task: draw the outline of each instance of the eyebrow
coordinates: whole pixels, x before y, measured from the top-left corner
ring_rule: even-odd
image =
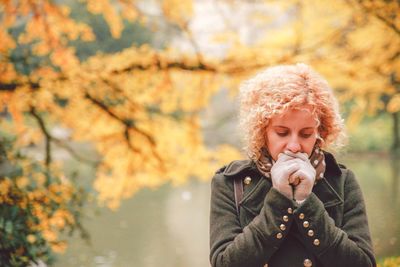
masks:
[[[282,125],[272,125],[273,128],[279,128],[288,129],[290,128]],[[310,126],[306,127],[300,129],[302,130],[313,130],[317,127],[313,127]]]

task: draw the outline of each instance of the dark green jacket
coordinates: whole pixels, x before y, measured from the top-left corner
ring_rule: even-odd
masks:
[[[263,266],[274,267],[310,266],[315,267],[363,267],[376,266],[372,248],[365,207],[361,191],[353,173],[342,165],[338,165],[331,154],[325,153],[326,166],[325,177],[317,182],[310,196],[300,205],[284,196],[272,186],[271,180],[264,177],[257,169],[254,163],[249,160],[235,161],[217,171],[212,181],[210,219],[210,259],[212,267],[259,267]],[[251,182],[244,185],[244,195],[240,205],[240,216],[237,215],[234,194],[233,179],[238,176],[244,179],[250,176]]]

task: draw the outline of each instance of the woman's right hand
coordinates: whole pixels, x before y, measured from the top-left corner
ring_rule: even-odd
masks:
[[[273,186],[277,190],[288,198],[293,200],[293,189],[291,183],[294,183],[289,178],[292,173],[296,172],[299,168],[298,164],[295,159],[291,156],[287,155],[283,153],[279,153],[277,161],[273,165],[271,169],[271,178]]]

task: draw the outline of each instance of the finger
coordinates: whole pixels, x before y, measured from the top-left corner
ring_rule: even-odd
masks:
[[[293,174],[289,176],[289,184],[294,185],[292,186],[297,186],[300,182],[300,181],[299,177],[298,177]]]
[[[300,168],[299,164],[295,162],[291,162],[291,163],[286,165],[283,171],[284,177],[288,177],[287,178],[291,175],[299,170]]]
[[[307,168],[308,164],[309,165],[312,167],[308,160],[305,161],[299,158],[292,158],[289,162],[289,160],[284,163],[295,163],[299,165],[300,167]]]
[[[304,160],[304,161],[308,160],[308,155],[307,153],[303,153],[299,152],[298,153],[294,153],[288,150],[286,150],[285,149],[284,154],[294,158],[298,158]]]
[[[299,158],[296,158],[291,161],[292,162],[297,162],[295,163],[299,164],[300,168],[305,170],[306,171],[312,171],[314,168],[311,163],[309,159],[303,160]]]
[[[300,169],[296,171],[293,175],[298,176],[301,181],[303,180],[307,180],[311,181],[315,179],[315,173],[313,173],[309,171],[305,171],[305,170],[300,168]]]
[[[278,156],[278,158],[276,162],[274,163],[285,162],[286,162],[286,161],[294,159],[294,157],[292,157],[283,153],[280,153]]]
[[[296,156],[301,159],[305,161],[309,160],[309,155],[306,153],[296,153]]]

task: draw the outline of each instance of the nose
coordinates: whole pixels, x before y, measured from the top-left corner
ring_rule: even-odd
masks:
[[[292,137],[287,144],[286,149],[294,153],[301,152],[301,146],[299,141],[297,137]]]

